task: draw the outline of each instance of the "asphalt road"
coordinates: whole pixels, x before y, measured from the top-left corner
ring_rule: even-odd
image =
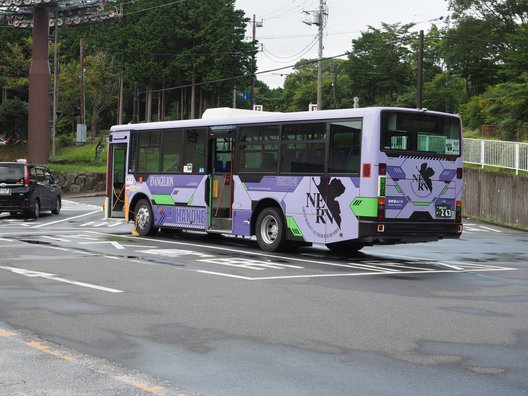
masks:
[[[257,249],[255,241],[237,238],[214,238],[200,234],[164,234],[149,238],[131,237],[131,226],[117,220],[102,220],[101,197],[66,200],[60,216],[44,215],[35,222],[0,214],[0,395],[59,394],[194,394],[217,395],[321,394],[418,395],[528,395],[528,233],[466,220],[463,238],[435,243],[366,248],[354,257],[333,256],[323,247],[305,248],[293,254],[268,254]]]

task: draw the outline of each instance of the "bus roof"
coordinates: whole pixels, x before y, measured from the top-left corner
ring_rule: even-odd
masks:
[[[418,109],[387,107],[364,107],[366,108],[312,111],[294,112],[264,112],[247,110],[242,112],[235,110],[242,110],[238,109],[223,108],[207,110],[204,114],[209,113],[205,118],[197,119],[167,121],[131,124],[115,125],[111,127],[111,132],[138,130],[167,129],[176,128],[193,128],[215,126],[229,126],[233,125],[278,122],[319,120],[357,117],[361,117],[368,114],[376,114],[383,110],[389,110],[432,114],[453,116],[452,114],[430,111],[426,109]]]

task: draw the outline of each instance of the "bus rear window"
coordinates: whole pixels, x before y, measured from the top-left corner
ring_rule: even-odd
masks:
[[[385,111],[381,113],[381,149],[386,152],[395,151],[399,151],[434,154],[441,155],[454,155],[459,156],[461,153],[461,130],[459,118],[448,116],[436,115],[425,113],[413,113],[390,111]]]

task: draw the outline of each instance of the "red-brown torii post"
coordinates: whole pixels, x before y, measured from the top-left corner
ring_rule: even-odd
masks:
[[[34,7],[33,14],[33,30],[32,61],[29,76],[29,100],[28,123],[28,161],[36,163],[47,163],[49,159],[50,139],[49,127],[50,115],[50,73],[48,44],[49,30],[49,9],[45,7]]]

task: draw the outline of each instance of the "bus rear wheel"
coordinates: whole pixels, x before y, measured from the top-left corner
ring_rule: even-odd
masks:
[[[134,212],[135,226],[137,233],[141,236],[153,235],[157,231],[153,227],[153,222],[154,218],[152,209],[150,203],[145,199],[141,199],[137,204]]]
[[[285,228],[282,213],[278,208],[272,207],[264,209],[258,216],[256,223],[256,236],[259,247],[263,250],[271,252],[283,250],[286,246]]]

